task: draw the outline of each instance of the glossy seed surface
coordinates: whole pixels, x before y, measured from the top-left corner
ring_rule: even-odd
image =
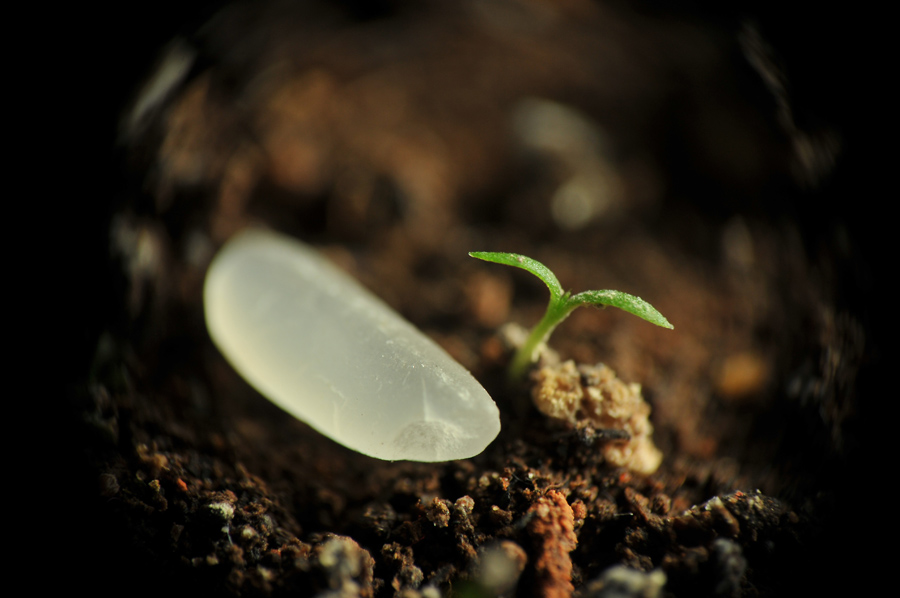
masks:
[[[204,307],[208,331],[217,347],[236,370],[264,396],[331,439],[347,447],[378,459],[434,462],[467,458],[481,453],[500,431],[499,413],[495,403],[471,374],[436,344],[363,287],[308,246],[292,238],[268,231],[249,229],[233,237],[212,260],[204,285]]]

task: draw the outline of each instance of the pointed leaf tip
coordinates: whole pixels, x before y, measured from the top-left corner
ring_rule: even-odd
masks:
[[[663,328],[674,329],[673,325],[653,306],[639,297],[619,291],[611,290],[602,290],[600,291],[586,291],[572,297],[570,301],[574,303],[616,307]]]
[[[531,273],[539,278],[545,283],[555,300],[564,295],[564,290],[553,272],[542,263],[532,258],[519,254],[503,252],[485,252],[477,251],[475,252],[468,252],[470,256],[486,261],[515,267],[523,269]]]

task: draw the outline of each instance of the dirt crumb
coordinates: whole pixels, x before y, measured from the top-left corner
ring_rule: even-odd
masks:
[[[496,596],[512,596],[520,577],[525,568],[528,559],[527,554],[523,548],[514,542],[508,540],[504,540],[481,548],[474,566],[473,579],[485,590]]]
[[[547,598],[559,598],[571,596],[574,589],[572,582],[572,562],[569,553],[576,548],[577,540],[574,530],[574,515],[563,494],[556,490],[549,490],[546,495],[537,499],[527,512],[531,519],[527,529],[537,542],[537,555],[534,565],[538,590],[537,595]]]
[[[648,573],[627,568],[619,565],[609,568],[597,579],[587,584],[581,591],[575,595],[579,598],[611,598],[615,597],[656,598],[662,595],[662,590],[666,582],[666,577],[663,571],[656,569]]]
[[[329,589],[337,595],[350,595],[370,598],[373,594],[374,560],[368,551],[362,548],[353,540],[347,537],[331,536],[317,548],[318,564],[325,573]]]
[[[611,368],[602,364],[592,365],[577,365],[571,360],[561,364],[542,367],[533,376],[535,383],[532,394],[535,405],[545,415],[574,424],[586,422],[600,430],[623,430],[631,438],[623,441],[604,443],[600,449],[607,462],[615,466],[626,467],[639,473],[650,474],[656,471],[662,460],[662,454],[652,441],[653,426],[649,421],[650,407],[643,399],[640,385],[635,383],[627,384],[619,379]]]

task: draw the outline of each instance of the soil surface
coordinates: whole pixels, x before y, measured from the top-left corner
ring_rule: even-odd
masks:
[[[784,38],[786,23],[648,3],[523,0],[473,0],[464,2],[277,2],[233,5],[165,47],[155,72],[125,111],[119,128],[122,182],[108,220],[109,247],[101,258],[104,289],[86,338],[90,363],[76,373],[66,410],[66,479],[79,516],[72,529],[87,547],[71,556],[70,585],[105,595],[353,596],[379,597],[750,596],[811,595],[852,585],[853,547],[863,532],[847,509],[861,468],[877,345],[866,311],[870,287],[860,217],[838,212],[851,183],[846,132],[833,105],[813,93],[828,88],[817,63]],[[379,461],[347,450],[271,405],[230,367],[206,334],[201,300],[204,271],[220,245],[245,226],[263,226],[295,236],[320,249],[466,366],[496,400],[503,430],[485,452],[471,459],[437,464]],[[508,321],[533,326],[546,308],[547,288],[529,274],[468,258],[474,249],[529,254],[552,268],[566,289],[617,288],[651,301],[676,327],[670,332],[616,310],[578,309],[554,334],[549,345],[564,360],[609,366],[623,382],[640,384],[663,463],[650,475],[614,465],[604,457],[623,434],[548,418],[532,405],[533,379],[510,386],[503,375],[510,353],[499,330]]]

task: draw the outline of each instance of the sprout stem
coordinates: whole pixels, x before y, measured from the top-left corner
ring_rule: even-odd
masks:
[[[531,331],[524,344],[516,350],[508,370],[508,377],[511,382],[521,380],[532,363],[537,360],[540,347],[544,344],[555,329],[574,309],[578,305],[570,305],[565,301],[551,301],[543,317]]]

